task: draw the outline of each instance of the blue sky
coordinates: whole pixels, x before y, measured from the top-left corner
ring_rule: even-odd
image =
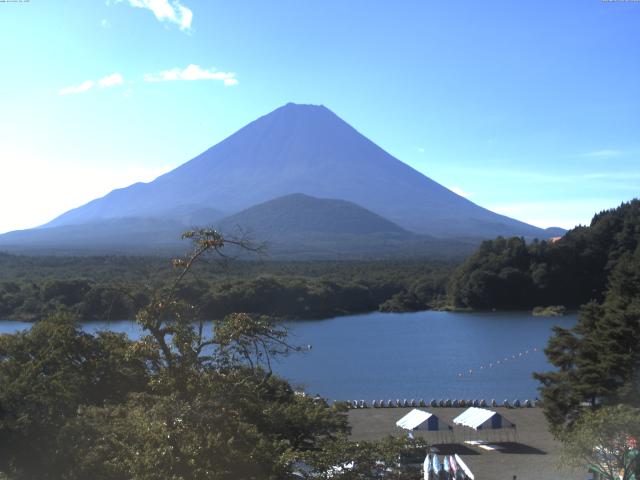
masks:
[[[594,213],[639,195],[640,177],[640,3],[591,0],[456,1],[286,0],[281,1],[149,0],[34,0],[18,3],[0,3],[1,72],[0,91],[1,232],[35,226],[107,192],[140,180],[147,181],[186,161],[254,119],[288,102],[323,104],[399,159],[482,206],[540,226],[588,224]]]

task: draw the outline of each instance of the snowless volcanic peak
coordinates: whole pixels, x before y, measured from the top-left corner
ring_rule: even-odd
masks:
[[[313,197],[344,200],[352,202],[381,216],[409,231],[441,237],[479,237],[492,238],[498,235],[518,235],[543,238],[547,236],[543,230],[487,210],[456,194],[387,153],[324,106],[304,105],[289,103],[254,121],[185,164],[147,184],[140,183],[118,190],[62,215],[46,226],[79,224],[102,219],[135,217],[172,218],[172,212],[207,208],[229,215],[272,199],[295,193],[302,193]]]

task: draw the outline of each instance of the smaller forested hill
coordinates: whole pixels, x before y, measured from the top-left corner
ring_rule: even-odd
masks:
[[[221,230],[225,232],[237,226],[248,229],[259,238],[269,239],[294,235],[301,236],[321,233],[334,235],[339,234],[363,235],[381,233],[401,235],[412,235],[405,230],[388,220],[351,202],[333,199],[321,199],[298,193],[277,198],[249,208],[224,219],[220,222]]]
[[[640,200],[635,199],[614,209],[597,213],[588,227],[576,227],[555,243],[536,241],[528,244],[521,238],[500,238],[483,242],[479,249],[458,268],[452,278],[449,291],[450,299],[455,305],[480,309],[493,308],[529,308],[539,305],[553,305],[560,304],[570,307],[576,307],[592,300],[602,301],[609,276],[623,256],[636,250],[640,240]]]

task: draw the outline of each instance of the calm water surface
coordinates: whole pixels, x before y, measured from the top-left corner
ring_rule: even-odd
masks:
[[[405,399],[460,398],[511,399],[536,398],[538,385],[531,373],[550,369],[543,352],[554,324],[570,328],[576,321],[575,314],[559,318],[539,318],[523,312],[476,313],[429,312],[410,313],[374,313],[339,317],[322,320],[287,322],[293,344],[311,346],[307,352],[292,355],[275,364],[274,369],[297,386],[332,399]],[[133,321],[93,322],[84,325],[87,331],[106,329],[125,333],[136,339],[141,331]],[[0,333],[8,333],[30,327],[26,323],[5,321],[0,323]]]

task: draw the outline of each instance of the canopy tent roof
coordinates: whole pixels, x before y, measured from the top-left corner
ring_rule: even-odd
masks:
[[[417,409],[413,409],[406,415],[396,422],[396,425],[404,429],[413,431],[418,430],[434,431],[443,430],[452,430],[451,426],[443,422],[440,422],[437,416],[431,413]]]
[[[472,428],[475,430],[493,429],[508,428],[515,428],[515,425],[507,420],[500,414],[490,410],[474,407],[470,407],[453,420],[454,424],[465,426]]]

